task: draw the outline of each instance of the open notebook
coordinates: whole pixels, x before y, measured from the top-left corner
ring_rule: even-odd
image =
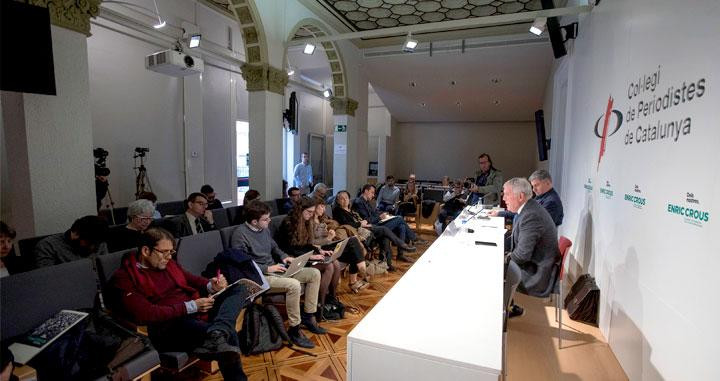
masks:
[[[258,296],[269,289],[270,287],[269,283],[257,264],[253,260],[253,264],[258,274],[262,280],[262,284],[258,284],[250,279],[243,278],[236,281],[230,284],[222,290],[210,295],[211,298],[216,298],[226,291],[232,287],[236,287],[240,285],[244,286],[248,294],[248,300],[252,301]]]

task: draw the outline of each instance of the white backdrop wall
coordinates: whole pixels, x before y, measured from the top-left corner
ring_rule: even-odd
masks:
[[[164,44],[137,33],[121,33],[93,24],[92,35],[88,40],[88,53],[94,146],[106,148],[110,153],[108,164],[112,172],[110,177],[111,189],[117,207],[125,206],[134,199],[135,175],[133,171],[132,151],[136,147],[150,147],[146,164],[154,191],[161,202],[179,200],[186,196],[185,171],[189,170],[188,184],[193,192],[203,183],[211,183],[222,201],[236,198],[235,184],[235,120],[248,120],[247,92],[238,68],[217,59],[206,59],[205,71],[198,84],[193,77],[185,81],[186,93],[201,100],[200,106],[186,110],[183,106],[184,80],[149,71],[144,68],[144,56],[170,47]],[[211,42],[221,47],[227,47],[231,42],[228,36],[228,27],[232,32],[232,50],[227,52],[242,59],[243,47],[237,22],[201,4],[188,0],[167,2],[158,2],[169,24],[178,25],[183,21],[197,22],[205,42]],[[185,142],[183,118],[184,113],[199,125],[187,135],[192,141]],[[120,30],[124,29],[105,20],[99,21]],[[193,109],[202,111],[195,115]]]
[[[478,169],[477,156],[484,152],[490,155],[496,168],[501,169],[506,179],[518,176],[527,177],[535,168],[537,157],[537,150],[535,140],[535,128],[533,122],[499,122],[495,123],[398,123],[392,130],[392,142],[391,151],[393,171],[388,173],[405,180],[410,172],[414,172],[419,179],[440,180],[446,175],[452,178],[463,178],[474,175]]]
[[[720,365],[716,358],[720,350],[717,293],[713,286],[716,270],[720,265],[717,214],[720,198],[720,172],[717,168],[717,151],[720,146],[720,93],[719,38],[720,2],[709,0],[689,3],[647,0],[630,1],[606,0],[580,20],[580,35],[569,58],[565,142],[562,152],[552,150],[551,155],[563,155],[561,196],[565,205],[565,220],[559,231],[573,241],[571,269],[575,278],[580,272],[594,273],[601,290],[600,326],[630,380],[720,380]],[[547,93],[559,99],[557,87]]]

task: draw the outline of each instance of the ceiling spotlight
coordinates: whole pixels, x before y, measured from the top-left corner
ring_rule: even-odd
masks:
[[[303,53],[308,55],[312,55],[314,52],[316,47],[313,44],[307,43],[304,48]]]
[[[290,67],[288,67],[287,71],[287,75],[289,76],[293,76],[291,75],[295,74],[295,72],[294,68]]]
[[[157,29],[163,28],[166,24],[166,22],[161,19],[159,12],[158,6],[156,0],[153,0],[156,12],[155,12],[158,18],[158,23],[153,25],[154,28]]]
[[[189,41],[189,45],[188,43],[189,48],[195,48],[199,46],[200,44],[201,38],[201,34],[194,34],[190,36]]]
[[[547,18],[545,17],[539,17],[534,20],[533,24],[530,28],[529,31],[534,34],[539,36],[540,35],[544,32],[547,20]]]
[[[411,32],[408,32],[406,39],[403,46],[403,52],[407,52],[410,53],[414,52],[414,51],[418,44],[418,41],[412,38]]]
[[[329,89],[325,89],[323,92],[323,96],[326,98],[330,98],[332,95],[332,91]]]

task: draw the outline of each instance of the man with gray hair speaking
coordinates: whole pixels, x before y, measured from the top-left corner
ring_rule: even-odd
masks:
[[[552,218],[556,226],[561,225],[564,217],[562,202],[558,193],[554,190],[551,176],[548,171],[540,169],[532,173],[529,178],[535,196],[534,200],[546,209]],[[513,213],[506,211],[492,211],[488,213],[490,216],[509,217],[516,217]]]
[[[507,266],[505,281],[505,297],[506,303],[511,300],[516,286],[518,291],[533,296],[542,296],[551,285],[552,279],[552,269],[559,255],[557,239],[557,229],[548,211],[532,198],[531,184],[525,178],[514,178],[505,182],[503,189],[503,197],[509,211],[517,214],[513,227],[510,242],[510,252],[506,254]],[[512,305],[509,309],[509,317],[521,316],[524,312],[520,306]]]

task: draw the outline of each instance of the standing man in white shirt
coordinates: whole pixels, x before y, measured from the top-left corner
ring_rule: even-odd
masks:
[[[307,152],[303,152],[301,156],[302,161],[295,166],[294,171],[294,186],[300,189],[301,194],[306,194],[310,192],[313,181],[312,167],[309,163],[309,155]]]

